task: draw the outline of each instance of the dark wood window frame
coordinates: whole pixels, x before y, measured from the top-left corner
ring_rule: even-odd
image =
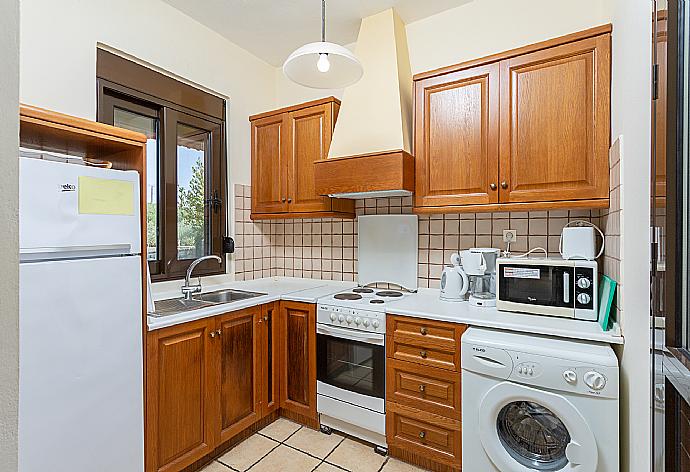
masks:
[[[226,273],[226,263],[222,248],[227,225],[227,176],[225,118],[225,100],[207,93],[140,65],[98,48],[97,87],[97,121],[113,125],[115,108],[156,119],[158,123],[158,235],[158,260],[148,262],[153,282],[183,278],[192,259],[177,259],[177,124],[183,124],[208,132],[209,136],[205,165],[205,216],[208,223],[205,236],[207,254],[220,255],[224,262],[206,261],[195,268],[195,275],[217,275]],[[140,89],[133,89],[130,84]]]

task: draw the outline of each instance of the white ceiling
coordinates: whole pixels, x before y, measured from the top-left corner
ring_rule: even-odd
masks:
[[[306,43],[320,41],[321,15],[321,0],[203,0],[163,0],[222,35],[231,41],[274,66],[280,66],[293,50]],[[467,3],[473,0],[326,0],[327,40],[345,45],[356,41],[360,19],[394,7],[406,24]]]

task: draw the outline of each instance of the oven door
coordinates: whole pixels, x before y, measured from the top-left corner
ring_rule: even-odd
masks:
[[[321,383],[349,392],[356,393],[352,397],[357,398],[361,395],[383,400],[385,393],[385,338],[384,334],[363,332],[324,325],[317,325],[317,380]],[[348,401],[347,397],[341,400]]]
[[[574,287],[574,270],[573,266],[527,264],[515,263],[503,263],[499,265],[498,282],[498,308],[547,315],[574,317],[575,298]]]

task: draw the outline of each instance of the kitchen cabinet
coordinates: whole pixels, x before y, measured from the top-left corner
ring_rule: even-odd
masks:
[[[610,24],[452,67],[415,76],[415,139],[416,181],[415,212],[426,213],[524,210],[544,208],[595,208],[608,206],[609,186],[610,100]]]
[[[147,337],[146,398],[146,472],[179,471],[201,459],[266,417],[277,412],[280,405],[280,368],[281,326],[278,320],[278,303],[269,303],[149,332]]]
[[[214,364],[219,385],[219,413],[217,417],[220,421],[220,442],[225,442],[258,420],[261,414],[261,338],[262,306],[257,306],[235,312],[226,314],[216,318],[216,343]]]
[[[281,383],[282,387],[281,396],[281,406],[282,410],[304,418],[306,422],[313,425],[318,423],[316,408],[316,322],[315,305],[295,302],[284,301],[280,302],[280,317],[282,336]]]
[[[149,333],[147,338],[146,421],[146,470],[150,472],[181,470],[212,451],[217,440],[213,405],[217,397],[215,390],[216,374],[213,360],[215,356],[213,350],[217,348],[214,319],[186,323]]]
[[[253,219],[326,217],[354,218],[354,201],[330,198],[318,194],[315,189],[315,179],[314,162],[327,158],[332,135],[340,105],[337,99],[330,97],[250,117],[251,128],[252,182],[252,208],[251,215]]]
[[[390,455],[428,469],[447,471],[461,471],[462,437],[460,344],[466,325],[395,315],[387,315],[386,406],[386,436]]]

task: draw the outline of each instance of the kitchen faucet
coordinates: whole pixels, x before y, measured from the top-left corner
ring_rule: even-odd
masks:
[[[193,295],[202,291],[202,287],[200,278],[198,279],[198,283],[194,285],[191,285],[190,282],[191,275],[195,267],[202,262],[206,260],[215,259],[218,263],[222,263],[221,257],[214,255],[208,255],[195,259],[190,265],[187,270],[185,278],[185,282],[181,289],[183,295],[185,300],[191,300]]]

